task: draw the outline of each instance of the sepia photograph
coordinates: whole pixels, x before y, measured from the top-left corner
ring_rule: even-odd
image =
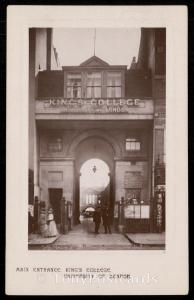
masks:
[[[104,250],[165,249],[165,170],[165,105],[166,93],[165,89],[166,71],[166,28],[29,28],[29,179],[28,244],[29,250],[77,250]]]
[[[9,5],[7,11],[7,40],[6,161],[6,294],[11,295],[184,295],[188,293],[188,212],[187,117],[187,8],[183,6],[147,5],[127,6],[41,5]]]

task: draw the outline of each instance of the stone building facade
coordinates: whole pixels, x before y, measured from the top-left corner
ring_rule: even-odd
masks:
[[[30,144],[31,151],[29,158],[32,171],[33,183],[30,200],[33,205],[34,197],[45,204],[46,208],[53,207],[57,224],[61,224],[61,199],[65,198],[72,206],[71,222],[73,226],[79,222],[80,206],[79,184],[80,180],[80,169],[84,162],[93,158],[101,159],[108,165],[110,180],[108,201],[113,223],[117,224],[119,202],[124,198],[124,206],[126,230],[137,231],[154,231],[156,214],[155,205],[155,197],[156,185],[165,185],[165,179],[160,170],[164,170],[165,156],[165,43],[165,29],[149,29],[141,28],[141,39],[137,63],[134,58],[130,69],[122,65],[110,65],[98,57],[93,56],[78,66],[66,66],[52,70],[53,65],[51,56],[52,31],[45,29],[48,35],[46,44],[48,48],[42,58],[47,60],[46,66],[37,72],[37,62],[33,55],[40,55],[41,51],[31,47],[30,64],[30,105],[30,119],[33,126],[30,126]],[[33,33],[36,39],[40,29],[36,29]],[[54,59],[57,63],[56,50]],[[42,40],[37,47],[41,47]]]

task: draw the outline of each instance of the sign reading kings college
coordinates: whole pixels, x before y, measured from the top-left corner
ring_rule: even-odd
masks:
[[[126,99],[122,98],[116,99],[77,99],[55,98],[51,98],[47,99],[36,99],[36,113],[43,112],[47,112],[47,113],[51,112],[68,114],[113,114],[117,113],[122,114],[128,114],[133,112],[133,110],[138,111],[137,110],[145,109],[147,104],[149,100],[133,99]]]

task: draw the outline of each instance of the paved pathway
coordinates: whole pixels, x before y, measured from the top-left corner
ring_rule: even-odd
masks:
[[[82,230],[81,226],[65,235],[63,235],[52,245],[55,245],[59,250],[59,248],[74,249],[86,249],[90,250],[94,249],[116,249],[128,249],[131,247],[131,243],[122,235],[117,233],[107,234],[102,233],[98,234],[98,235],[91,232],[87,232]]]
[[[40,246],[37,245],[35,248],[39,248],[47,250],[51,249],[54,250],[108,250],[130,249],[132,246],[131,242],[121,234],[117,233],[108,234],[104,234],[104,230],[102,224],[99,230],[99,234],[94,234],[94,224],[92,219],[88,218],[82,220],[80,225],[75,226],[68,234],[62,235],[53,243],[47,245],[43,244]]]
[[[40,237],[40,241],[37,239],[29,243],[29,249],[36,250],[36,249],[45,250],[135,250],[150,249],[149,245],[141,246],[136,245],[122,234],[113,232],[112,234],[104,234],[104,229],[102,223],[99,230],[99,234],[94,234],[94,224],[91,218],[86,218],[81,220],[81,224],[77,225],[70,231],[66,234],[52,240],[52,242],[46,244],[46,242],[41,243],[41,239]],[[161,249],[159,244],[155,249]],[[44,237],[42,240],[46,241]]]

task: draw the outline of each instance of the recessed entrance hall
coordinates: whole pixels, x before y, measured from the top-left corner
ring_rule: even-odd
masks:
[[[105,202],[107,203],[112,214],[113,214],[114,202],[113,184],[114,164],[114,150],[111,144],[101,136],[99,132],[98,135],[93,136],[89,136],[78,144],[76,151],[75,170],[76,176],[75,189],[74,212],[74,224],[78,224],[80,221],[80,215],[85,216],[92,216],[92,212],[93,212],[97,202]]]
[[[110,171],[108,165],[102,160],[93,158],[95,159],[90,159],[85,162],[81,167],[80,172],[80,200],[79,198],[80,204],[80,217],[85,218],[89,218],[93,216],[93,213],[97,204],[102,204],[103,202],[109,205],[110,199]]]

